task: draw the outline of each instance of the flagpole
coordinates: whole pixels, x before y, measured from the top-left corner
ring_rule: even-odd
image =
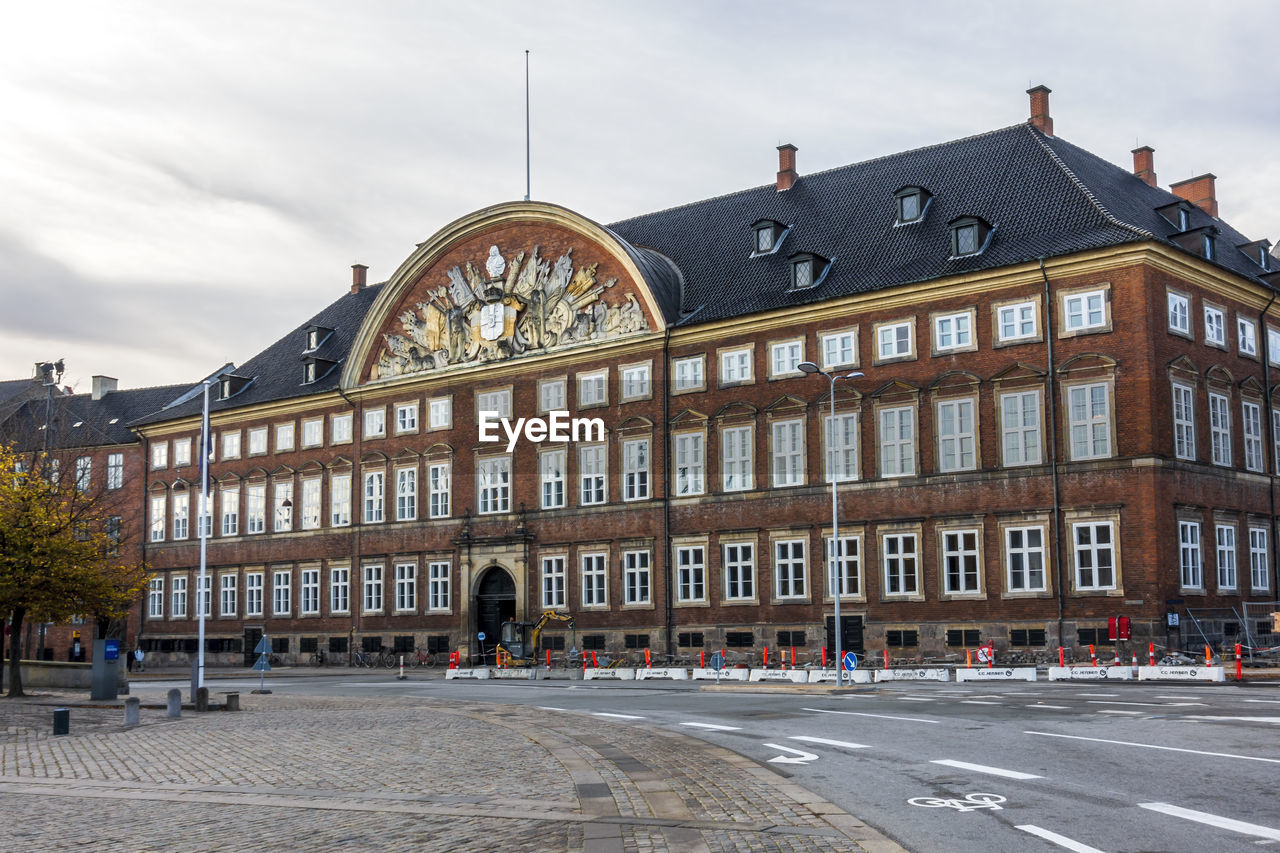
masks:
[[[198,612],[198,647],[196,688],[204,687],[205,681],[205,619],[206,605],[211,609],[212,588],[208,589],[208,597],[204,598],[206,588],[207,566],[207,541],[212,519],[208,512],[209,463],[210,449],[209,394],[210,380],[206,379],[203,384],[203,403],[201,427],[200,458],[201,495],[197,521],[200,543],[200,568],[196,599]]]

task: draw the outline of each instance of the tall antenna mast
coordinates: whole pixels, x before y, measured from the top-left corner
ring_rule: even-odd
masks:
[[[530,199],[531,180],[530,173],[530,112],[529,89],[529,50],[526,49],[525,53],[526,57],[526,191],[524,199],[527,203]]]

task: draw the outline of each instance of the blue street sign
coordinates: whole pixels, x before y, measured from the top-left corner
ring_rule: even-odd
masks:
[[[104,660],[118,660],[119,656],[119,639],[106,639],[104,649]]]
[[[270,652],[270,646],[268,636],[264,634],[255,648],[254,653],[261,655],[266,654]]]
[[[711,658],[711,668],[718,671],[722,669],[724,665],[724,656],[719,652],[715,652]]]
[[[258,659],[252,668],[255,671],[259,671],[264,673],[271,670],[271,666],[267,657],[264,653]]]
[[[845,653],[843,657],[843,665],[846,670],[856,670],[858,662],[856,654],[851,651]]]
[[[479,632],[478,635],[478,641],[482,642],[485,640],[486,636],[485,632]]]

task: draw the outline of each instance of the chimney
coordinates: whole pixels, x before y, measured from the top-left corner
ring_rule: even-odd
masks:
[[[364,289],[366,285],[366,281],[367,265],[359,264],[354,264],[352,267],[352,284],[349,293],[354,294],[358,293]]]
[[[116,391],[118,387],[118,379],[102,375],[94,375],[92,378],[92,386],[91,399],[95,401],[100,400],[107,394]]]
[[[1206,174],[1169,185],[1173,194],[1182,199],[1191,202],[1216,219],[1218,215],[1218,209],[1215,186],[1216,176],[1211,173]]]
[[[799,178],[795,168],[795,156],[797,149],[793,144],[778,145],[779,159],[779,170],[777,174],[776,187],[779,192],[789,190]]]
[[[1039,130],[1049,136],[1053,136],[1053,122],[1049,110],[1049,95],[1052,90],[1042,84],[1025,91],[1030,97],[1030,123]]]
[[[1154,171],[1154,149],[1149,146],[1143,146],[1132,150],[1133,158],[1133,169],[1134,175],[1152,187],[1157,187],[1157,177]]]

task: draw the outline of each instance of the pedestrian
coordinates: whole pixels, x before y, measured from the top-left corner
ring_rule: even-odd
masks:
[[[135,660],[133,651],[132,650],[127,653],[126,658],[126,668],[128,672],[132,672],[134,667],[134,662]]]
[[[133,661],[136,662],[137,669],[140,671],[145,669],[144,662],[145,655],[142,649],[139,647],[134,650],[132,656]]]

